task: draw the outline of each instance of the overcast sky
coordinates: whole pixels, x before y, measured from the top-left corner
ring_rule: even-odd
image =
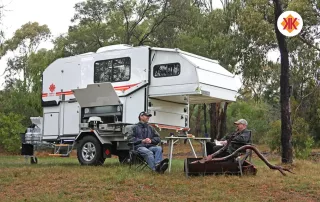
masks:
[[[5,10],[2,23],[5,33],[5,38],[10,38],[17,29],[28,22],[38,22],[40,25],[47,24],[51,32],[54,37],[59,35],[68,31],[68,26],[72,24],[70,21],[74,14],[74,5],[82,0],[0,0],[1,4],[5,5]],[[2,74],[6,66],[6,62],[9,56],[13,54],[9,54],[0,60],[0,85],[2,85],[4,80]],[[52,48],[52,43],[48,41],[48,42],[41,44],[40,48]]]
[[[5,35],[7,39],[11,37],[15,31],[28,22],[38,22],[40,25],[47,24],[54,38],[55,37],[68,31],[68,26],[72,24],[70,21],[74,14],[74,5],[79,2],[82,2],[82,0],[0,0],[0,4],[4,5],[6,10],[4,14],[2,24],[1,26],[4,27]],[[6,62],[9,56],[13,54],[9,54],[0,60],[0,90],[4,80],[2,74],[6,66]],[[39,48],[52,48],[52,43],[48,41],[48,42],[41,44]],[[214,8],[221,7],[220,0],[214,0]]]

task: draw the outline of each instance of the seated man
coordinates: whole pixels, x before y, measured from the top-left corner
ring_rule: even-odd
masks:
[[[168,159],[162,160],[162,149],[160,146],[156,146],[160,143],[160,136],[158,132],[154,128],[148,124],[149,119],[152,115],[145,112],[141,112],[138,117],[139,123],[134,126],[128,136],[128,141],[134,143],[135,150],[145,159],[151,169],[159,173],[164,173],[168,166]]]
[[[206,142],[206,147],[208,155],[215,153],[217,151],[227,144],[227,140],[233,135],[235,135],[235,136],[232,140],[232,141],[226,150],[215,157],[222,157],[227,156],[231,154],[236,150],[245,144],[249,143],[250,141],[250,131],[246,129],[248,124],[245,119],[241,119],[233,123],[236,125],[237,129],[235,132],[228,135],[222,138],[221,141],[216,141],[216,143],[210,142]],[[215,145],[218,144],[220,145]]]

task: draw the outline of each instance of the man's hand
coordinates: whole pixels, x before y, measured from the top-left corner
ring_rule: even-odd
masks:
[[[226,145],[227,143],[227,141],[221,141],[219,142],[223,145]]]
[[[147,139],[142,140],[142,143],[149,144],[151,143],[151,139],[149,138],[145,138]]]
[[[147,144],[150,144],[151,143],[151,139],[149,138],[147,138],[145,139]]]

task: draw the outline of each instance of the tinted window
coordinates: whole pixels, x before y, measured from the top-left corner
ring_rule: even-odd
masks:
[[[179,63],[170,63],[172,64],[167,64],[155,65],[153,71],[154,78],[155,77],[164,77],[177,76],[179,75],[181,70],[180,65]]]
[[[114,59],[109,60],[99,61],[95,62],[94,67],[94,83],[111,82],[116,82],[127,81],[131,78],[130,77],[131,59],[128,57],[124,58]]]

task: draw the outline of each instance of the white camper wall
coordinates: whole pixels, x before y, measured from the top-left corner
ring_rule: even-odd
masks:
[[[152,114],[153,115],[150,119],[150,123],[154,123],[168,125],[173,126],[188,127],[188,111],[189,107],[188,104],[184,104],[171,102],[155,99],[149,98],[148,106],[148,112]]]
[[[56,60],[46,68],[43,74],[43,88],[42,92],[47,96],[43,96],[43,101],[49,101],[54,100],[59,101],[59,96],[56,95],[57,92],[69,92],[73,89],[82,88],[86,88],[88,84],[94,84],[94,63],[97,61],[121,58],[126,57],[130,57],[131,61],[131,72],[129,81],[117,82],[111,83],[115,87],[123,86],[141,83],[143,81],[148,81],[149,55],[149,47],[142,47],[138,47],[121,50],[110,50],[105,52],[86,54]],[[124,91],[120,90],[116,93],[120,96],[125,95]],[[54,85],[54,89],[52,93],[49,89],[52,84]],[[66,98],[71,99],[75,97],[72,95],[70,96],[66,96]]]
[[[151,67],[151,79],[149,91],[149,100],[153,105],[147,109],[154,115],[150,120],[151,123],[165,124],[166,125],[184,127],[189,127],[189,112],[188,99],[186,95],[190,93],[195,91],[198,85],[195,67],[178,54],[175,50],[161,49],[157,48],[153,48],[151,55],[152,60]],[[170,64],[173,63],[180,63],[180,74],[176,76],[162,77],[154,78],[154,66],[164,64]]]
[[[143,111],[145,111],[145,105],[146,101],[145,94],[145,88],[142,88],[132,94],[124,98],[125,99],[124,104],[124,119],[123,121],[127,123],[135,123],[139,122],[138,117],[139,113]]]
[[[164,51],[156,49],[152,51],[151,56],[153,58],[151,66],[151,78],[149,94],[151,97],[158,96],[180,95],[185,93],[187,94],[193,91],[197,88],[197,81],[196,70],[194,66],[193,66],[176,52],[174,51]],[[164,77],[154,78],[154,66],[161,64],[168,64],[171,63],[180,63],[180,74],[177,76]]]
[[[96,61],[121,58],[128,57],[131,59],[130,79],[129,81],[119,82],[115,82],[111,84],[115,87],[135,84],[139,83],[143,81],[148,81],[149,54],[149,48],[147,47],[136,47],[134,48],[130,48],[128,49],[111,51],[103,52],[95,54],[94,59]],[[85,75],[91,75],[90,78],[85,79],[83,78],[83,82],[82,87],[86,83],[93,83],[94,68],[92,63],[92,68],[88,68],[88,66],[82,68],[82,74]],[[120,96],[126,94],[118,90],[117,94]]]

